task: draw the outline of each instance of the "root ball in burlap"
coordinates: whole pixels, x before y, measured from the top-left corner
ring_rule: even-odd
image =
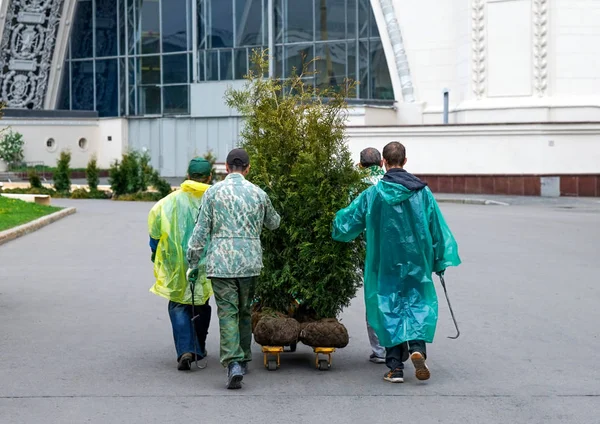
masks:
[[[335,319],[323,319],[319,321],[308,323],[304,325],[300,334],[300,341],[309,346],[314,347],[324,347],[343,348],[347,346],[349,342],[348,332],[345,326]]]
[[[264,346],[283,346],[288,345],[297,341],[300,333],[300,324],[294,318],[270,317],[269,316],[260,318],[254,329],[254,338],[257,343]]]

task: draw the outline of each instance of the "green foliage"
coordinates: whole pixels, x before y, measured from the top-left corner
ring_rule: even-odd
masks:
[[[93,154],[88,163],[86,170],[86,177],[90,191],[97,191],[99,183],[99,170],[97,166],[97,158]]]
[[[172,190],[170,184],[160,177],[159,173],[150,166],[150,158],[147,153],[141,154],[134,151],[123,155],[121,161],[115,161],[111,167],[109,173],[109,181],[113,192],[117,200],[126,200],[127,195],[138,195],[138,193],[145,193],[150,185],[159,193],[150,197],[155,198],[157,195],[159,199],[169,194]]]
[[[0,138],[0,159],[7,163],[9,165],[13,165],[18,164],[24,160],[24,142],[22,134],[10,130]]]
[[[82,188],[78,188],[72,192],[70,198],[73,199],[107,199],[110,197],[109,193],[102,191],[96,189],[88,191]]]
[[[36,204],[8,198],[0,196],[0,232],[26,223],[55,212],[59,211],[61,208]]]
[[[226,98],[228,104],[246,116],[246,125],[242,132],[243,146],[251,156],[251,171],[247,178],[267,192],[282,218],[280,230],[263,232],[264,260],[265,268],[257,283],[256,295],[262,305],[285,313],[295,298],[319,317],[334,317],[349,304],[361,282],[360,264],[365,252],[360,243],[337,243],[331,239],[331,225],[336,212],[348,204],[350,192],[360,184],[361,174],[353,164],[349,150],[344,140],[348,90],[352,90],[355,84],[347,82],[342,88],[319,90],[303,83],[303,75],[294,74],[284,82],[260,77],[268,70],[265,52],[255,52],[253,61],[259,71],[250,71],[245,89],[228,91]]]
[[[70,168],[71,154],[68,150],[62,150],[59,157],[57,161],[57,167],[56,171],[53,176],[54,182],[54,187],[56,191],[61,192],[69,193],[71,188],[70,172]]]
[[[124,201],[147,202],[155,202],[163,198],[164,196],[157,192],[137,192],[139,193],[127,194],[121,195],[114,198],[114,200]]]
[[[28,178],[30,183],[31,188],[38,188],[36,189],[43,188],[43,186],[41,180],[39,176],[35,170],[31,170],[28,174]]]
[[[213,154],[212,150],[209,150],[203,157],[210,163],[212,168],[211,171],[211,184],[213,184],[221,180],[220,176],[217,173],[216,167],[215,166],[217,157],[213,155]]]

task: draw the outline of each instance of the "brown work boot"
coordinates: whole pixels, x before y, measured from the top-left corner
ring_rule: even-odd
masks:
[[[410,357],[413,364],[415,368],[415,374],[417,379],[423,381],[430,379],[430,372],[426,364],[424,355],[420,352],[413,352]]]
[[[193,354],[188,352],[189,353],[184,353],[181,357],[178,363],[178,370],[183,371],[189,371],[191,368],[191,362],[192,364],[194,358]]]

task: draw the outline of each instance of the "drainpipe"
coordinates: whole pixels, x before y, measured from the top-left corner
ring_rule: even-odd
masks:
[[[402,94],[404,102],[409,103],[415,103],[414,90],[408,60],[404,46],[400,25],[397,19],[393,5],[393,0],[380,0],[380,4],[384,17],[386,27],[392,46],[397,70],[401,85]]]

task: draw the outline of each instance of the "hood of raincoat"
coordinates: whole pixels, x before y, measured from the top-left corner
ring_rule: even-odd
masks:
[[[182,191],[192,194],[194,196],[201,197],[211,186],[207,184],[202,183],[191,180],[187,180],[182,183],[180,187]]]
[[[426,187],[427,184],[405,170],[400,168],[392,168],[384,175],[382,180],[377,186],[377,190],[388,205],[397,205],[408,199],[416,193]]]
[[[155,284],[149,291],[177,303],[192,304],[191,290],[186,277],[187,266],[186,253],[189,240],[191,238],[199,211],[203,195],[212,186],[191,180],[187,180],[181,184],[181,189],[170,194],[158,202],[152,209],[148,217],[149,234],[154,240],[159,240],[154,264]],[[202,274],[195,285],[194,300],[195,305],[204,304],[212,294],[211,282]],[[202,263],[200,269],[204,269]]]

